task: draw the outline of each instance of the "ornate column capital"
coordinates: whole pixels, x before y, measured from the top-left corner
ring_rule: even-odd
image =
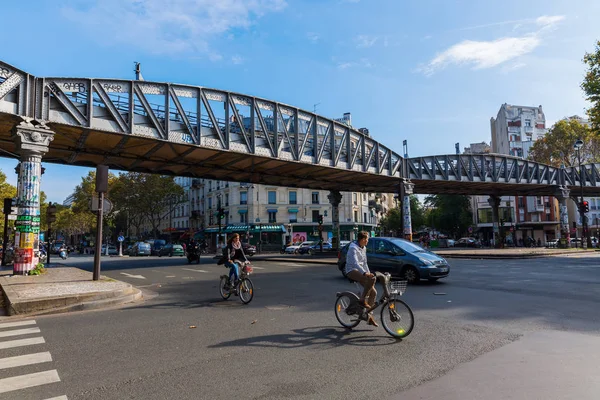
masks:
[[[557,199],[562,200],[570,198],[570,190],[567,186],[563,185],[559,186],[558,185],[555,189],[554,195]]]
[[[54,138],[54,132],[44,124],[31,118],[23,118],[23,121],[12,129],[12,136],[16,143],[18,151],[24,156],[24,151],[38,154],[41,156],[49,150],[49,144]]]
[[[327,197],[329,201],[332,206],[337,207],[341,202],[342,198],[342,194],[338,191],[330,191],[330,193]]]
[[[415,184],[410,181],[410,179],[403,179],[402,183],[401,183],[404,187],[404,195],[407,196],[412,195],[413,193],[414,188]]]

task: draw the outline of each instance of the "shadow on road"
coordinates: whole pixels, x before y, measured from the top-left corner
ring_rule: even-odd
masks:
[[[315,346],[338,347],[351,345],[354,346],[383,346],[392,345],[401,341],[401,339],[396,339],[386,335],[384,336],[357,336],[357,333],[368,332],[372,330],[359,329],[350,330],[340,327],[308,327],[310,328],[295,329],[291,331],[295,333],[264,335],[228,341],[208,346],[210,348],[237,347],[249,347],[288,348],[294,348]]]

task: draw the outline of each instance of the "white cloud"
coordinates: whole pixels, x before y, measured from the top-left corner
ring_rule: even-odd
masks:
[[[337,68],[342,70],[355,67],[371,68],[375,66],[366,58],[362,58],[356,61],[345,62],[341,62],[337,64]]]
[[[355,39],[357,49],[358,48],[367,48],[371,47],[376,43],[378,39],[376,36],[362,35],[358,35]]]
[[[78,25],[77,29],[87,31],[97,40],[107,45],[123,44],[133,46],[147,52],[161,54],[173,54],[186,52],[205,55],[213,60],[222,58],[211,53],[210,44],[213,39],[235,29],[246,29],[265,14],[282,10],[287,5],[285,0],[113,0],[93,0],[80,7],[71,6],[63,7],[62,12],[64,17]]]
[[[474,70],[494,67],[515,59],[531,52],[541,44],[543,34],[554,27],[557,23],[563,20],[565,16],[542,16],[532,20],[514,20],[478,26],[464,29],[472,29],[489,26],[526,22],[530,24],[534,23],[539,26],[538,30],[523,36],[511,37],[506,37],[490,41],[483,41],[465,40],[452,46],[435,57],[426,65],[417,69],[426,75],[430,75],[452,64],[471,66]],[[509,72],[524,67],[523,63],[516,62],[511,66],[503,68],[503,72]]]
[[[512,37],[504,38],[492,41],[474,41],[466,40],[451,47],[442,53],[438,55],[425,67],[421,69],[426,75],[430,75],[450,64],[465,65],[472,65],[474,69],[490,68],[528,53],[537,47],[540,43],[540,39],[533,35],[532,36],[517,38]]]
[[[231,59],[232,63],[236,65],[242,64],[244,60],[241,56],[237,55],[235,55],[231,57]]]
[[[321,37],[317,34],[313,32],[308,32],[307,34],[307,38],[312,42],[314,43],[318,41],[320,38]]]
[[[503,73],[509,73],[517,70],[522,68],[528,65],[522,62],[518,62],[511,65],[503,67],[502,70]]]
[[[565,19],[565,16],[559,15],[555,16],[543,16],[539,17],[535,20],[536,24],[540,25],[541,26],[553,25]]]

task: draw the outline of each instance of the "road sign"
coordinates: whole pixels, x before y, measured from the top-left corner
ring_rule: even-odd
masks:
[[[111,201],[105,198],[104,197],[103,206],[103,212],[106,213],[110,213],[110,210],[111,212],[113,206]],[[94,195],[90,201],[90,207],[91,211],[98,211],[98,201],[99,203],[98,197],[95,196]]]
[[[471,233],[472,233],[473,229],[470,225],[468,228],[468,232]]]
[[[124,241],[124,237],[123,236],[119,236],[117,240],[120,242],[123,242]]]

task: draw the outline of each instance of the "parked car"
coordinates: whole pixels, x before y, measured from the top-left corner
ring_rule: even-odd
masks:
[[[130,255],[134,256],[138,256],[142,255],[149,256],[151,255],[151,246],[149,243],[143,242],[136,242],[132,248],[130,252]]]
[[[308,249],[316,244],[318,244],[318,242],[314,241],[306,241],[301,243],[296,251],[297,254],[303,254],[307,252],[308,252]],[[300,253],[300,251],[303,251],[304,253]],[[301,250],[302,248],[306,248],[302,250]]]
[[[546,242],[546,246],[544,247],[550,248],[554,248],[558,247],[559,243],[559,239],[551,239]]]
[[[158,256],[160,257],[164,255],[165,256],[170,256],[168,257],[177,256],[184,256],[184,251],[182,246],[178,244],[167,244],[163,246],[162,246],[158,252]]]
[[[299,248],[298,250],[298,254],[309,254],[311,255],[315,253],[320,252],[320,246],[319,242],[314,242],[315,244],[311,246],[304,246]],[[332,244],[328,242],[323,242],[323,251],[329,251],[333,249]]]
[[[242,243],[242,248],[245,254],[250,257],[256,254],[257,250],[256,246],[252,245],[248,243]]]
[[[477,239],[469,237],[463,237],[454,243],[454,247],[463,247],[476,248],[480,248],[481,244]]]
[[[430,281],[436,281],[449,275],[450,267],[447,261],[442,257],[404,239],[388,237],[379,237],[369,239],[367,246],[367,261],[371,271],[388,272],[394,277],[398,277],[407,280],[411,283],[416,283],[422,279],[426,279]],[[349,246],[347,245],[338,253],[338,267],[345,277],[346,256]]]
[[[286,253],[284,254],[296,254],[300,245],[292,245],[287,247],[286,247],[284,252]]]
[[[156,240],[151,240],[147,241],[151,246],[151,255],[159,255],[159,253],[162,248],[166,246],[166,241],[161,239],[154,239]]]

